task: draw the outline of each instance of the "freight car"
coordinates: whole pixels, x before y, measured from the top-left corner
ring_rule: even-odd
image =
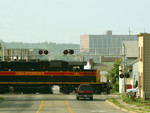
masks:
[[[84,70],[84,66],[85,62],[69,62],[58,60],[54,60],[50,61],[1,61],[0,64],[0,93],[22,93],[20,92],[27,93],[37,93],[35,92],[44,93],[52,93],[52,85],[56,85],[60,86],[60,92],[67,94],[68,94],[76,90],[77,86],[81,84],[89,84],[93,85],[94,93],[100,94],[100,93],[105,91],[109,92],[109,86],[108,82],[104,83],[100,83],[100,75],[99,70],[92,70],[94,69],[88,70]]]

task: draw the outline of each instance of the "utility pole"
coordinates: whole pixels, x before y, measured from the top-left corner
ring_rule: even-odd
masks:
[[[146,28],[144,28],[144,33],[146,33]]]
[[[123,75],[125,75],[125,55],[126,57],[125,48],[125,44],[123,42],[123,52],[124,50],[123,57]],[[125,85],[125,76],[124,78],[124,91],[123,91],[125,94],[125,88],[126,90]]]
[[[6,46],[2,45],[2,61],[5,61],[5,47]]]
[[[131,34],[130,27],[128,28],[129,30],[129,38],[131,41]]]
[[[121,102],[123,102],[122,95],[123,94],[123,91],[125,93],[125,56],[127,55],[125,54],[125,44],[123,43],[123,48],[122,47],[123,55],[122,54],[123,64],[122,64],[122,71],[123,73],[122,73],[124,76],[123,78],[121,78],[121,84],[123,85],[121,86],[122,88],[121,88]],[[119,70],[121,70],[121,67],[119,67]],[[119,72],[119,75],[120,75],[120,72]],[[123,84],[124,81],[124,84]],[[123,80],[122,80],[123,79]]]

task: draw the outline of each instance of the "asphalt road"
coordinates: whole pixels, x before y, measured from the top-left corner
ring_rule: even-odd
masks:
[[[113,107],[105,102],[104,99],[108,96],[102,95],[94,95],[94,100],[81,100],[77,101],[74,94],[69,95],[57,94],[50,94],[52,95],[46,94],[19,94],[21,95],[13,94],[7,94],[5,95],[0,95],[1,98],[2,96],[5,100],[0,103],[0,113],[123,113],[123,112]]]
[[[117,109],[110,105],[105,102],[104,99],[111,96],[105,95],[94,95],[94,99],[92,100],[84,100],[84,99],[77,101],[76,98],[75,94],[66,95],[62,94],[59,94],[56,90],[55,92],[54,90],[55,94],[8,94],[0,95],[1,98],[2,96],[5,100],[1,102],[0,103],[0,113],[127,113]]]

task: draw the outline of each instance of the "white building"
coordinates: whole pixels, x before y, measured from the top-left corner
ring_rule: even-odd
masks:
[[[122,72],[125,71],[125,73],[129,73],[130,75],[130,77],[129,78],[125,78],[125,82],[124,83],[124,79],[121,79],[119,76],[119,92],[122,93],[120,92],[124,91],[124,86],[125,88],[125,92],[127,88],[128,89],[134,88],[133,87],[133,86],[135,82],[138,78],[136,77],[138,77],[137,72],[138,74],[137,67],[138,69],[137,65],[138,66],[136,63],[138,56],[138,41],[124,41],[123,40],[122,45],[126,46],[124,47],[126,48],[121,50],[123,50],[122,54],[123,52],[124,54],[124,50],[125,50],[125,62],[123,58],[122,60],[122,67],[121,65],[120,70],[121,70],[123,71],[118,74],[124,73]],[[122,69],[124,63],[125,67],[125,70]],[[125,83],[125,85],[123,84]],[[123,87],[123,91],[122,89]]]

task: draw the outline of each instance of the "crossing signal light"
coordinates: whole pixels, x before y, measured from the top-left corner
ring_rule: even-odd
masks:
[[[124,78],[124,75],[122,74],[120,74],[120,78]]]
[[[41,50],[39,50],[39,54],[42,55],[43,53],[43,51]]]
[[[49,53],[48,50],[45,50],[44,53],[45,54],[47,55]]]
[[[69,50],[69,52],[71,55],[74,54],[74,50],[70,49],[72,50]]]
[[[125,74],[125,77],[128,78],[130,77],[130,74]]]
[[[63,52],[66,56],[68,54],[68,50],[64,50],[64,52]]]

